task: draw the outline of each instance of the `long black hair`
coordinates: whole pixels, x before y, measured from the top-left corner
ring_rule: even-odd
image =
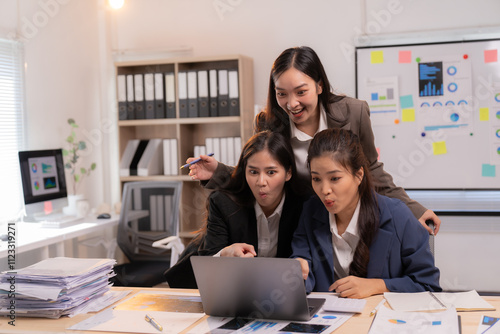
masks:
[[[283,51],[274,62],[270,74],[268,94],[266,107],[263,112],[259,114],[255,121],[255,130],[258,131],[268,129],[282,133],[286,138],[290,138],[290,121],[286,111],[280,107],[276,98],[275,83],[278,78],[287,70],[293,67],[313,79],[317,84],[322,86],[322,91],[319,95],[319,103],[325,110],[329,110],[329,105],[333,102],[341,100],[344,96],[335,95],[331,91],[331,86],[323,66],[317,54],[312,48],[305,46],[289,48]],[[346,121],[348,117],[335,120],[341,123]]]
[[[358,191],[360,198],[360,211],[358,221],[358,231],[360,239],[354,254],[353,260],[349,268],[349,274],[360,277],[366,277],[369,258],[369,248],[378,229],[379,223],[379,215],[372,178],[369,168],[368,161],[365,156],[358,136],[349,130],[335,128],[322,131],[315,135],[309,147],[307,162],[309,167],[313,159],[324,155],[328,155],[335,161],[341,165],[355,177],[357,172],[363,167],[364,175],[358,187]]]

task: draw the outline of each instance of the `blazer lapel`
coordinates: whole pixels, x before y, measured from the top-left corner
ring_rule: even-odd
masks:
[[[315,237],[318,243],[318,251],[324,252],[324,254],[319,254],[321,261],[327,262],[322,264],[324,267],[329,269],[329,274],[333,279],[333,272],[334,274],[333,265],[333,250],[332,241],[329,222],[328,212],[325,210],[317,210],[314,214],[311,221],[312,225],[312,230]]]
[[[346,112],[348,110],[348,106],[344,100],[341,100],[334,103],[331,103],[329,107],[331,111],[327,112],[327,122],[328,128],[341,128],[347,130],[351,130],[351,125],[350,118],[347,118],[347,122],[345,123],[337,121],[336,119],[342,120],[345,119],[347,115]]]

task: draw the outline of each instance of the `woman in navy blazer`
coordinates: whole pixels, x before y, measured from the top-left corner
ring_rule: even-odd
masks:
[[[312,178],[312,185],[316,195],[304,203],[302,214],[292,242],[293,257],[298,259],[301,263],[307,291],[337,291],[342,297],[363,298],[388,291],[400,292],[441,291],[439,284],[439,271],[434,264],[434,259],[428,243],[428,234],[403,202],[378,194],[374,191],[366,159],[357,136],[350,131],[339,129],[329,129],[316,134],[308,150],[308,164]]]

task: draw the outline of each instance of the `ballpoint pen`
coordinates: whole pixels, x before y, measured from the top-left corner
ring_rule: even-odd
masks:
[[[370,316],[373,316],[385,302],[385,298],[383,298],[375,308],[370,312]]]
[[[199,159],[196,159],[186,164],[181,166],[180,169],[186,168],[202,160],[200,159],[202,158],[197,158]],[[214,154],[215,153],[211,153],[207,154],[207,156],[213,156]]]
[[[147,314],[145,316],[145,320],[153,325],[157,330],[162,331],[163,331],[163,327],[153,318]]]

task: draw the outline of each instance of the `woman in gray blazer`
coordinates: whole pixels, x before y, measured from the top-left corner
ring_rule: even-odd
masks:
[[[306,163],[307,152],[310,142],[315,134],[327,128],[339,128],[350,130],[359,136],[365,155],[369,161],[370,172],[373,176],[377,193],[402,200],[409,208],[422,225],[432,234],[438,233],[441,221],[434,213],[410,198],[402,188],[395,185],[391,175],[384,171],[383,164],[379,162],[370,121],[368,104],[364,101],[344,96],[333,94],[330,84],[320,60],[314,50],[308,47],[294,47],[283,51],[274,63],[270,75],[268,97],[266,108],[255,117],[255,127],[256,131],[268,129],[282,134],[290,140],[294,153],[299,177],[312,194]],[[209,180],[205,187],[212,188],[227,181],[231,168],[218,162],[213,158],[201,155],[202,162],[191,166],[190,174],[193,179]],[[433,232],[426,224],[426,220],[432,220],[435,227]],[[188,162],[195,158],[189,158]]]

